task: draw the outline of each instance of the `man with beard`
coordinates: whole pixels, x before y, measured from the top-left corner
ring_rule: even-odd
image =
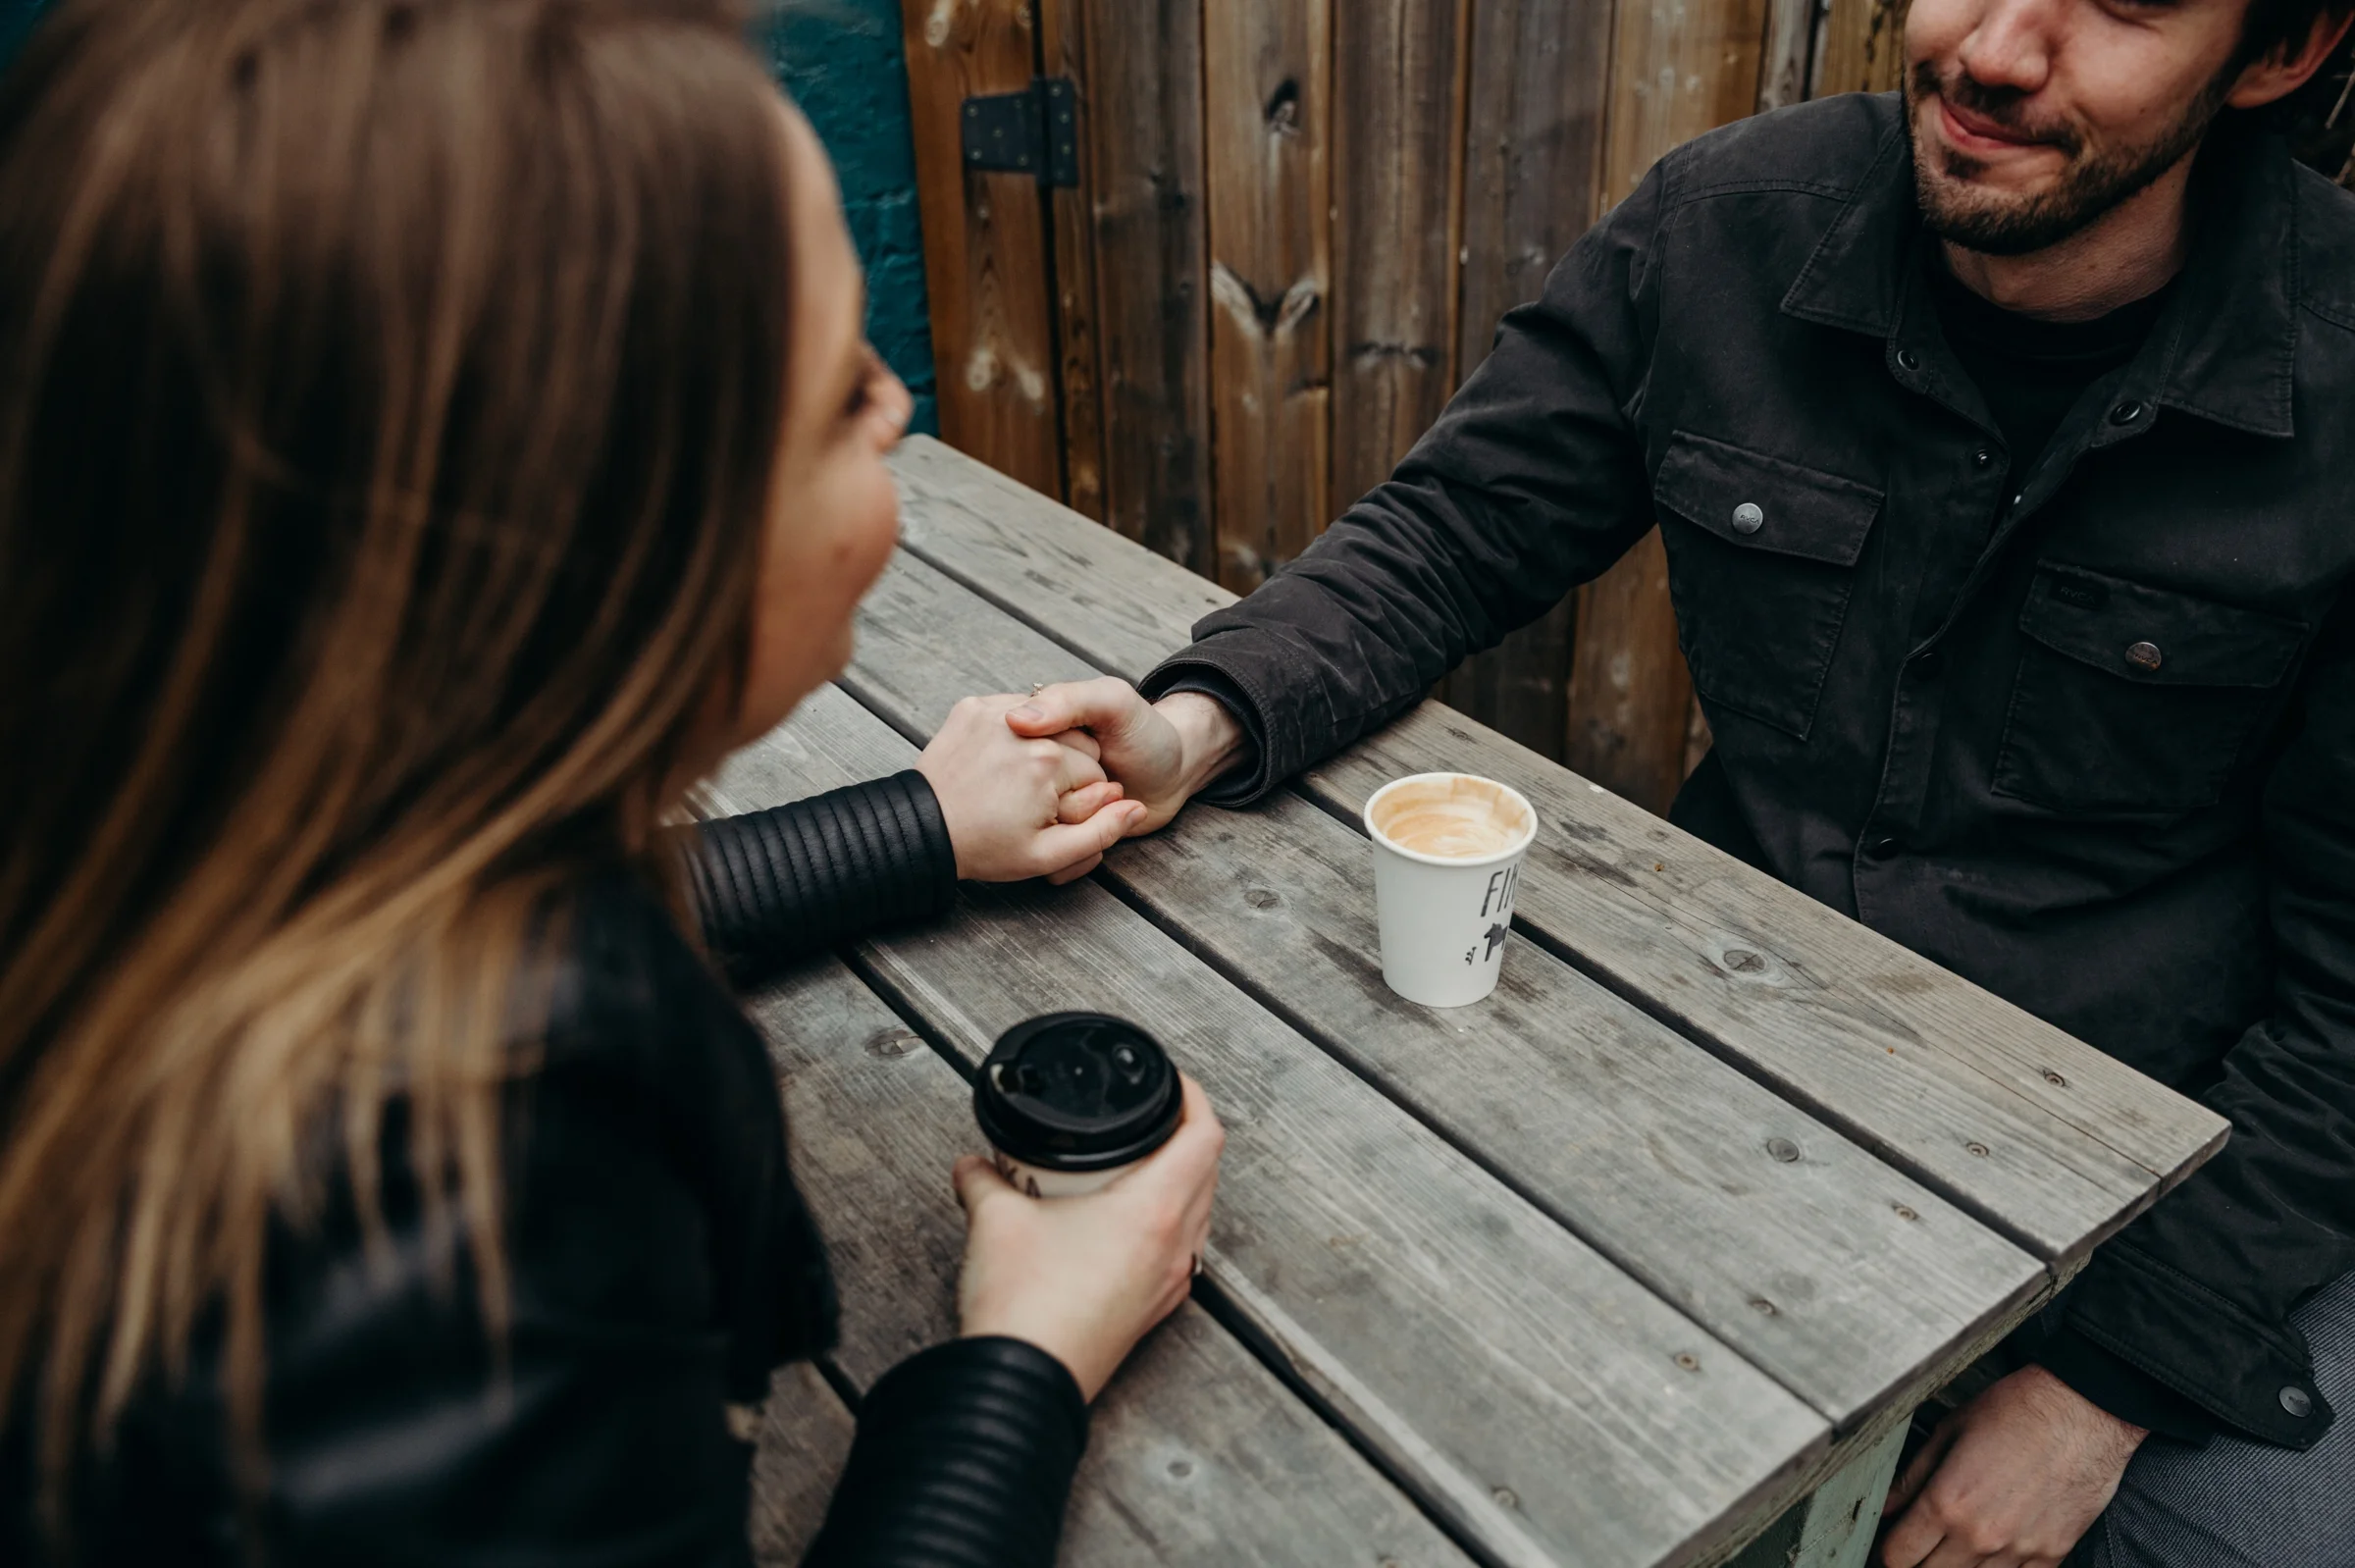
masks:
[[[1132,690],[1114,680],[1046,689],[1011,720],[1031,735],[1086,726],[1153,828],[1195,793],[1238,805],[1414,705],[1445,671],[1599,573],[1657,522],[1685,651],[1716,743],[1671,813],[1681,825],[2228,1115],[2228,1146],[2120,1238],[2008,1350],[2017,1368],[1943,1424],[1894,1490],[1878,1559],[1890,1568],[2008,1568],[2078,1555],[2108,1568],[2309,1568],[2355,1563],[2355,1422],[2332,1427],[2331,1391],[2355,1388],[2355,198],[2296,166],[2255,114],[2308,79],[2345,29],[2351,0],[1911,0],[1905,93],[1823,100],[1722,130],[1674,152],[1572,251],[1404,462],[1303,555]]]

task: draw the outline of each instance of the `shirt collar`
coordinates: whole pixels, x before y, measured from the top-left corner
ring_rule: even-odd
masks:
[[[2296,342],[2298,260],[2294,167],[2278,136],[2220,125],[2195,175],[2196,233],[2174,298],[2152,329],[2159,382],[2149,392],[2156,401],[2253,434],[2285,438],[2292,434],[2292,375]],[[1900,326],[1911,238],[1919,226],[1908,131],[1902,120],[1882,141],[1873,160],[1784,296],[1782,311],[1801,319],[1891,340]]]

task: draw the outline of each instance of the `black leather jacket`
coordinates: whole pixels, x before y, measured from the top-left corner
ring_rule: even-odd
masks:
[[[830,1345],[836,1306],[823,1249],[787,1168],[785,1130],[770,1064],[759,1036],[649,890],[618,870],[596,878],[581,895],[543,1063],[511,1095],[504,1143],[511,1325],[496,1354],[447,1217],[428,1214],[410,1176],[397,1101],[384,1138],[388,1247],[372,1258],[346,1194],[312,1234],[277,1234],[268,1262],[266,1477],[242,1501],[229,1470],[216,1335],[200,1332],[189,1376],[138,1398],[107,1450],[78,1465],[64,1548],[35,1532],[25,1400],[0,1440],[0,1562],[102,1564],[748,1564],[748,1443],[731,1435],[730,1409],[765,1399],[774,1367]],[[1071,1374],[1046,1353],[1013,1339],[962,1339],[919,1353],[875,1383],[861,1405],[858,1436],[811,1564],[1049,1565],[1087,1419]],[[914,773],[707,827],[690,878],[707,930],[739,969],[946,907],[955,887],[953,854],[928,785]]]

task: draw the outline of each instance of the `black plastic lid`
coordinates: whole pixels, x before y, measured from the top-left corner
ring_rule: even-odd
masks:
[[[1151,1153],[1172,1135],[1180,1118],[1181,1096],[1178,1074],[1164,1049],[1138,1025],[1106,1015],[1076,1012],[1042,1016],[1018,1024],[1002,1035],[974,1077],[975,1120],[993,1146],[1019,1161],[1047,1170],[1084,1172],[1123,1166]]]

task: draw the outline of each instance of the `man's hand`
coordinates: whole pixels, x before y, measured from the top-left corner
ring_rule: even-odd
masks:
[[[1010,731],[1004,715],[1024,699],[1003,696],[961,700],[916,764],[932,785],[952,840],[960,878],[997,882],[1043,876],[1059,884],[1083,875],[1101,862],[1103,851],[1133,830],[1143,811],[1123,800],[1122,786],[1108,780],[1095,756],[1096,744],[1081,732],[1051,739],[1024,739]]]
[[[2110,1502],[2131,1456],[2148,1432],[2104,1412],[2038,1365],[2003,1378],[1947,1418],[1890,1493],[1883,1516],[1900,1515],[1885,1531],[1876,1560],[1886,1568],[2057,1568]]]
[[[1006,722],[1018,735],[1044,739],[1082,729],[1094,737],[1105,776],[1123,786],[1127,800],[1146,809],[1128,831],[1132,834],[1154,831],[1172,819],[1189,797],[1236,762],[1246,740],[1239,725],[1219,702],[1198,694],[1179,692],[1149,706],[1131,685],[1115,677],[1047,686],[1008,713]]]

